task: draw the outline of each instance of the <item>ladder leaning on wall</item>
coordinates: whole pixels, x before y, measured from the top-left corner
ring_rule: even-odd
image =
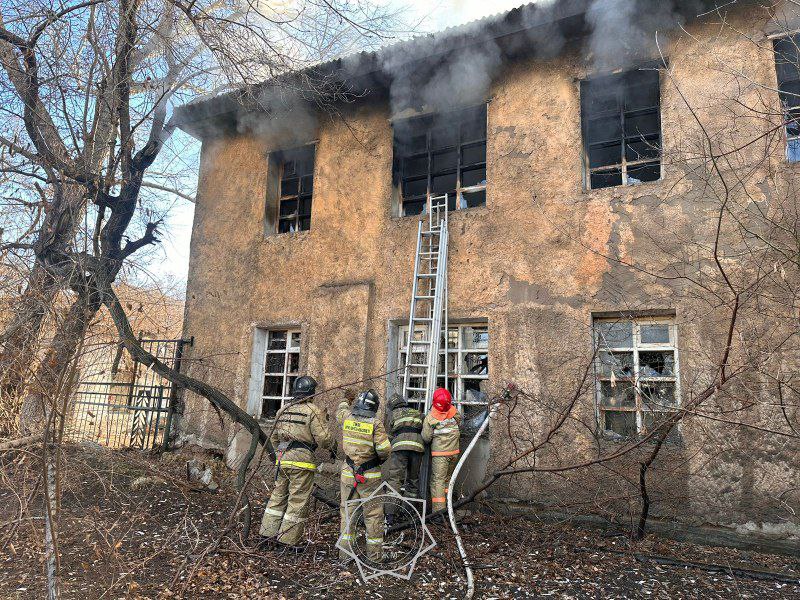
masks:
[[[429,196],[427,203],[427,213],[419,221],[408,329],[408,339],[403,378],[403,396],[425,413],[429,408],[433,393],[437,386],[437,370],[443,331],[447,333],[447,308],[448,194],[438,196]],[[444,386],[447,387],[447,370],[445,357]]]

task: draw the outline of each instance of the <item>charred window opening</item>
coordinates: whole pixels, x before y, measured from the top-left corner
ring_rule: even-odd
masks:
[[[448,194],[449,210],[478,207],[486,204],[486,104],[478,107],[457,111],[395,121],[394,127],[394,144],[393,179],[395,185],[400,187],[401,204],[400,211],[401,216],[409,216],[424,213],[428,196]]]
[[[679,379],[676,340],[676,327],[672,319],[654,318],[643,318],[631,319],[621,316],[615,319],[603,319],[594,321],[594,333],[597,350],[595,367],[597,403],[600,430],[608,435],[629,437],[652,431],[673,414],[679,407]],[[676,439],[677,431],[672,431],[672,440]]]
[[[661,178],[660,78],[658,70],[637,70],[581,81],[581,107],[584,147],[588,172],[589,188],[594,189],[654,181]]]
[[[301,332],[297,330],[268,330],[267,336],[264,366],[264,380],[262,392],[262,405],[261,418],[273,418],[282,405],[291,399],[291,391],[300,369],[300,354]]]
[[[285,233],[309,230],[311,225],[311,211],[313,188],[313,176],[315,152],[315,145],[308,145],[296,149],[281,151],[278,158],[280,165],[280,184],[278,208],[278,233]]]
[[[774,48],[779,94],[783,116],[785,123],[787,143],[786,148],[786,157],[789,162],[800,162],[800,53],[798,46],[800,34],[774,40]]]

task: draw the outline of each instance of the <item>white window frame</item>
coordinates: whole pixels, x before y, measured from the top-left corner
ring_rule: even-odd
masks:
[[[291,399],[291,383],[293,379],[299,376],[301,355],[302,334],[300,328],[271,328],[265,330],[265,340],[263,360],[261,371],[261,401],[260,414],[264,419],[264,406],[267,401],[278,401],[278,408],[282,407],[286,401]],[[274,377],[282,377],[281,396],[265,395],[266,380],[267,376]],[[269,362],[267,359],[269,355],[284,355],[283,370],[279,372],[267,372]],[[270,349],[269,344],[272,333],[286,332],[286,346],[281,349]],[[294,372],[289,370],[290,364],[289,355],[297,354],[298,371]],[[291,343],[296,333],[297,339],[296,345]]]
[[[488,358],[491,345],[491,335],[485,348],[467,348],[464,343],[464,333],[468,327],[485,329],[489,336],[489,329],[487,321],[472,321],[462,323],[450,323],[448,329],[450,334],[457,331],[457,342],[452,348],[448,342],[447,354],[454,357],[454,371],[447,374],[448,387],[452,386],[454,404],[463,412],[462,406],[486,406],[488,402],[488,394],[485,402],[467,401],[464,386],[464,381],[489,381]],[[487,374],[472,374],[464,373],[466,356],[472,354],[487,354]],[[404,365],[404,356],[408,349],[408,325],[398,327],[396,359],[398,368]],[[443,346],[440,350],[439,370],[437,368],[437,385],[444,383],[444,363],[441,359],[445,353]],[[396,386],[398,393],[402,392],[403,384],[403,369],[397,371]],[[421,330],[425,326],[420,326]]]
[[[677,340],[677,326],[673,317],[605,317],[593,319],[592,336],[597,349],[595,360],[595,404],[597,424],[600,432],[605,432],[605,412],[636,412],[636,434],[648,433],[644,420],[644,415],[648,411],[643,400],[642,384],[664,382],[674,382],[674,406],[662,406],[660,411],[652,411],[659,415],[680,410],[681,402],[680,377],[680,364]],[[620,378],[615,381],[633,381],[635,407],[603,407],[602,383],[611,381],[612,377],[603,374],[601,361],[603,352],[631,352],[633,356],[633,378]],[[657,377],[642,375],[639,354],[647,351],[671,351],[673,355],[673,375]],[[604,323],[628,323],[632,324],[632,340],[630,346],[606,346],[599,338],[598,325]],[[663,325],[668,324],[669,332],[669,343],[641,343],[641,326],[646,325]]]

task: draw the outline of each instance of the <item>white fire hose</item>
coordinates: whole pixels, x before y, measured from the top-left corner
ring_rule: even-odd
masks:
[[[491,406],[479,428],[464,452],[462,453],[450,479],[448,487],[447,498],[447,504],[448,514],[452,531],[454,535],[466,574],[467,584],[467,591],[464,597],[465,600],[470,600],[474,594],[474,579],[472,569],[456,523],[452,497],[456,481],[462,467],[470,453],[485,430],[499,405],[498,403],[491,404]]]

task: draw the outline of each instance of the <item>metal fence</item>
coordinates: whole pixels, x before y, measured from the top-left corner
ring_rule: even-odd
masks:
[[[72,441],[89,441],[113,448],[130,448],[149,449],[159,447],[168,449],[178,390],[177,386],[143,365],[127,356],[120,347],[112,346],[108,350],[110,368],[97,368],[97,360],[88,371],[96,376],[77,384],[66,431],[66,438]],[[169,340],[143,339],[139,339],[144,349],[172,368],[180,370],[184,346],[192,340]]]

